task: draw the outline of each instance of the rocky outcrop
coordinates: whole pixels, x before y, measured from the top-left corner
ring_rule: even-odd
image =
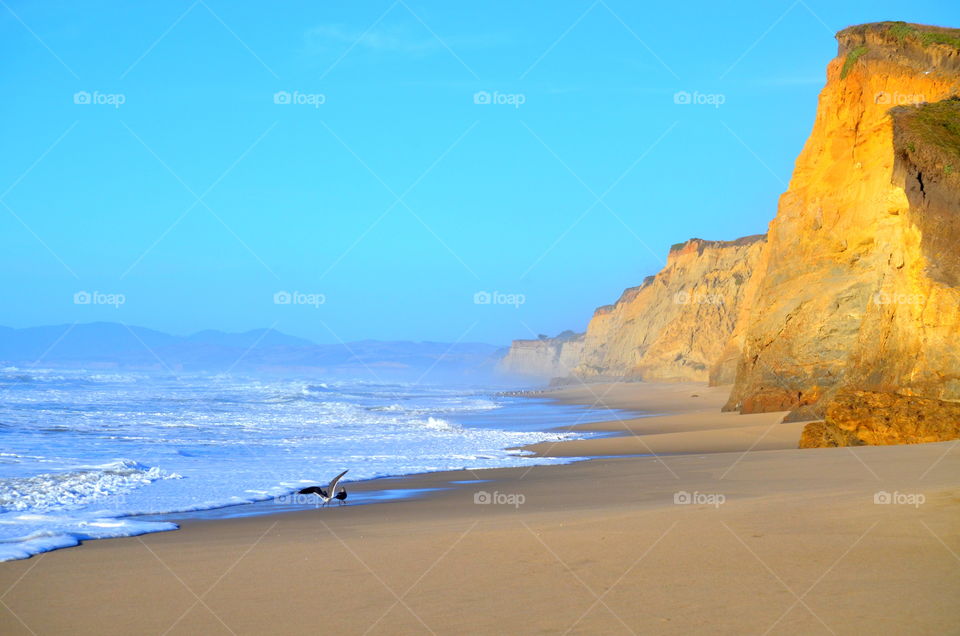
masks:
[[[825,421],[813,421],[804,426],[798,446],[801,449],[834,447],[857,446],[864,444],[851,433],[833,426],[829,426]]]
[[[797,161],[794,175],[769,228],[767,252],[744,331],[734,390],[726,408],[749,412],[793,409],[795,418],[821,416],[841,389],[896,394],[895,400],[918,396],[940,400],[960,400],[960,350],[955,343],[960,330],[960,193],[956,173],[960,168],[960,120],[955,100],[948,99],[960,91],[960,31],[899,23],[879,23],[850,28],[838,33],[839,55],[829,66],[812,133]]]
[[[888,393],[857,391],[842,391],[827,405],[825,421],[812,423],[805,426],[800,444],[801,448],[846,446],[908,444],[944,441],[960,438],[960,403]]]
[[[731,241],[712,241],[693,239],[671,247],[666,266],[657,275],[649,277],[639,286],[625,290],[616,304],[598,308],[589,324],[584,341],[582,359],[573,372],[582,378],[621,377],[661,381],[707,381],[713,375],[715,379],[732,378],[732,366],[725,360],[738,358],[739,346],[736,329],[744,300],[751,292],[750,282],[764,249],[764,235],[755,235]]]
[[[508,375],[545,379],[569,376],[574,368],[579,363],[583,348],[584,335],[568,331],[553,338],[542,337],[538,339],[514,340],[508,352],[498,365],[498,372]]]

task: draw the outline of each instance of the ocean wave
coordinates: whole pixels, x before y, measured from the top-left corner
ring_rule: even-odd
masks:
[[[92,515],[73,515],[67,516],[44,514],[25,514],[14,517],[20,535],[12,535],[9,539],[0,541],[0,562],[27,558],[37,554],[62,548],[75,546],[84,540],[136,536],[149,533],[175,530],[179,528],[177,524],[170,522],[143,521],[129,518],[117,518]]]
[[[469,412],[494,410],[502,406],[491,400],[481,399],[463,399],[458,401],[449,400],[447,404],[423,404],[403,405],[395,403],[387,405],[367,406],[366,410],[374,412],[401,412],[413,415],[436,414],[455,414]]]
[[[441,418],[429,417],[424,421],[418,422],[425,428],[436,431],[457,431],[462,430],[460,426],[451,423]]]
[[[281,496],[307,483],[324,483],[347,467],[353,480],[463,468],[490,468],[528,463],[565,463],[570,459],[520,459],[506,448],[562,438],[571,434],[523,431],[512,416],[499,420],[476,416],[502,404],[484,390],[402,385],[380,386],[353,382],[196,376],[187,381],[150,374],[134,385],[100,372],[100,384],[84,385],[72,371],[39,373],[48,379],[62,374],[67,380],[29,383],[9,393],[3,408],[3,451],[0,455],[0,560],[23,557],[91,538],[129,535],[174,528],[140,516],[222,507]],[[563,408],[549,407],[553,415]]]
[[[146,466],[135,461],[126,459],[97,466],[80,466],[73,470],[54,473],[45,473],[29,477],[12,478],[0,480],[0,512],[19,511],[42,511],[92,505],[111,507],[122,505],[124,495],[140,487],[159,480],[180,479],[180,474],[167,472],[157,467]]]
[[[325,383],[314,385],[303,385],[298,388],[294,387],[285,387],[279,392],[275,392],[262,400],[265,403],[280,403],[302,401],[314,401],[318,399],[328,399],[329,395],[337,392],[336,390]],[[264,387],[275,391],[277,387]]]
[[[95,373],[86,377],[95,382],[110,383],[117,383],[128,384],[135,383],[142,378],[141,376],[133,374],[105,373]]]
[[[406,410],[404,407],[398,404],[392,404],[390,405],[375,406],[367,407],[367,410],[374,412],[402,412]]]
[[[20,384],[29,383],[84,385],[95,384],[131,384],[143,379],[143,375],[128,373],[97,373],[84,370],[56,369],[24,369],[16,367],[6,367],[0,370],[0,383]]]

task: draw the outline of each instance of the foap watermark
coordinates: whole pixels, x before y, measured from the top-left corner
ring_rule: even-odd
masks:
[[[293,492],[275,497],[271,500],[272,503],[280,505],[313,505],[314,507],[318,507],[321,501],[315,494],[301,494],[297,492]]]
[[[526,298],[524,294],[514,293],[505,293],[497,291],[490,292],[486,291],[478,291],[473,296],[473,303],[479,305],[511,305],[518,309],[520,305],[526,304]]]
[[[725,495],[720,493],[703,493],[696,491],[692,492],[684,491],[679,491],[673,494],[674,503],[678,505],[688,505],[692,504],[701,505],[711,505],[716,508],[725,503],[726,499]]]
[[[891,492],[883,491],[879,491],[874,494],[873,498],[874,504],[883,505],[911,505],[916,508],[925,503],[925,495],[921,493],[902,493],[898,491]]]
[[[114,509],[125,506],[127,503],[127,498],[126,494],[102,494],[97,496],[96,496],[90,501],[90,505],[101,506],[110,509]]]
[[[273,103],[279,105],[304,105],[318,108],[326,102],[326,95],[319,93],[303,93],[299,91],[279,91],[273,94]]]
[[[485,491],[477,491],[474,495],[474,503],[480,505],[511,505],[518,508],[525,503],[525,495],[517,493],[502,493],[495,491],[492,493]]]
[[[124,294],[120,293],[108,293],[97,291],[90,292],[82,290],[73,294],[73,303],[77,305],[106,305],[118,308],[126,302],[126,298]]]
[[[696,304],[723,305],[723,298],[721,294],[699,293],[692,293],[684,291],[679,291],[674,296],[674,303],[682,305]]]
[[[702,93],[698,91],[689,92],[687,91],[678,91],[673,96],[674,103],[678,105],[709,105],[718,108],[725,103],[726,99],[725,95],[721,93]]]
[[[896,92],[879,91],[874,97],[875,104],[896,106],[903,105],[911,105],[923,103],[927,101],[925,95],[921,94],[912,94]]]
[[[326,303],[326,295],[319,293],[308,293],[297,291],[290,292],[281,290],[273,293],[273,302],[277,305],[303,305],[312,306],[316,308]]]
[[[916,293],[911,294],[903,293],[878,292],[872,296],[873,303],[879,305],[923,305],[926,301],[926,297],[924,294]]]
[[[498,91],[488,92],[490,91],[479,91],[473,94],[473,103],[479,105],[510,105],[517,109],[526,102],[526,98],[524,94],[518,93],[502,93]]]
[[[79,105],[103,105],[112,106],[117,109],[126,102],[126,98],[124,94],[120,93],[102,93],[99,91],[79,91],[73,94],[73,103]]]

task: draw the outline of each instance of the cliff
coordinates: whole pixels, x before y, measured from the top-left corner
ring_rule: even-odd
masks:
[[[503,374],[544,379],[569,376],[574,368],[579,362],[583,347],[583,335],[567,331],[553,338],[546,338],[522,340],[514,340],[508,352],[498,365],[498,371]]]
[[[720,358],[724,356],[736,360],[740,345],[734,333],[744,300],[751,292],[750,282],[765,247],[764,235],[756,235],[732,241],[710,241],[695,239],[671,247],[665,268],[639,286],[625,290],[616,304],[597,308],[584,337],[582,357],[574,372],[584,378],[613,376],[662,381],[697,380],[732,378],[731,366]]]
[[[737,365],[736,383],[727,406],[745,413],[792,409],[794,418],[822,417],[828,403],[843,389],[945,400],[960,400],[960,354],[955,339],[960,332],[960,189],[956,173],[960,168],[960,111],[953,97],[960,89],[960,31],[899,23],[878,23],[849,28],[838,34],[839,55],[829,64],[813,130],[799,158],[788,189],[769,228],[767,252],[743,335],[743,350]]]
[[[887,22],[852,27],[838,33],[839,54],[829,65],[812,132],[797,161],[792,179],[766,235],[722,243],[692,239],[671,249],[666,268],[637,287],[627,289],[616,303],[597,309],[585,334],[574,373],[582,377],[626,377],[651,380],[709,380],[713,385],[735,382],[726,409],[745,413],[790,410],[789,420],[819,419],[805,427],[801,447],[928,442],[960,438],[960,177],[960,30]]]

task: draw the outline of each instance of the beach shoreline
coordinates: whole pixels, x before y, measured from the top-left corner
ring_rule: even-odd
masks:
[[[960,628],[960,615],[954,602],[960,583],[960,456],[953,441],[928,445],[798,450],[798,424],[781,424],[782,414],[746,416],[718,411],[728,389],[695,384],[624,383],[565,387],[536,395],[573,403],[656,414],[572,427],[611,435],[531,447],[539,455],[600,457],[566,464],[429,473],[350,484],[358,496],[368,489],[422,491],[421,495],[365,505],[222,519],[184,519],[178,531],[92,542],[0,565],[0,628],[3,633],[317,633],[524,633],[545,632],[759,633],[950,632]]]

